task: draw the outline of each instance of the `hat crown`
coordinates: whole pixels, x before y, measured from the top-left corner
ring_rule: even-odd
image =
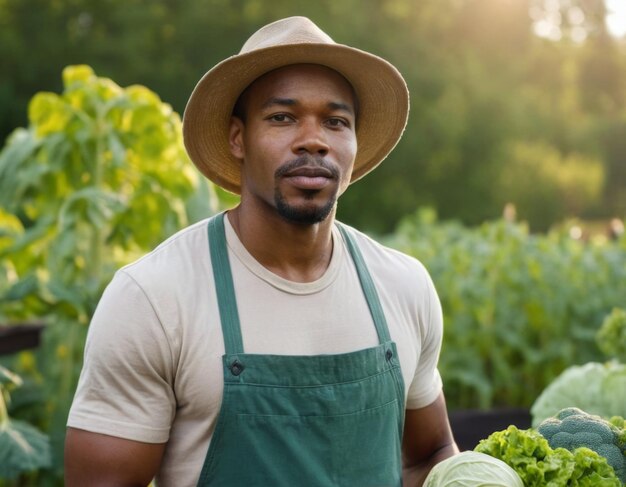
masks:
[[[242,161],[234,156],[228,141],[233,108],[239,96],[252,82],[267,73],[285,66],[301,64],[313,64],[325,66],[341,74],[353,87],[359,102],[359,122],[356,132],[358,148],[350,181],[355,181],[371,171],[382,161],[398,142],[406,124],[409,107],[409,94],[404,80],[396,68],[382,58],[349,46],[337,43],[306,17],[297,16],[284,19],[262,27],[249,38],[239,53],[220,62],[204,75],[195,88],[186,106],[183,118],[183,136],[186,149],[193,162],[204,175],[216,184],[233,193],[241,194]]]
[[[300,44],[312,43],[317,44],[335,44],[331,37],[324,32],[308,18],[297,16],[276,21],[261,28],[250,37],[243,46],[240,52],[242,54],[260,49],[281,45]]]

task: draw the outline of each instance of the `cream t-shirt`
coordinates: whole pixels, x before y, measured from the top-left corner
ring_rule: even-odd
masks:
[[[204,220],[177,233],[141,259],[119,270],[105,291],[92,320],[87,337],[83,367],[67,426],[137,441],[153,443],[167,442],[164,458],[156,479],[157,486],[194,486],[197,482],[217,419],[222,397],[223,375],[221,358],[224,348],[208,245],[207,224]],[[328,268],[321,278],[312,283],[295,283],[277,276],[258,263],[241,244],[229,221],[224,218],[245,353],[308,355],[344,353],[378,345],[377,334],[351,258],[338,230],[333,230],[333,254]],[[435,400],[442,388],[437,366],[443,331],[440,302],[428,273],[416,259],[382,246],[361,233],[354,231],[356,240],[377,288],[392,339],[396,342],[405,385],[406,407],[412,409],[427,406]]]

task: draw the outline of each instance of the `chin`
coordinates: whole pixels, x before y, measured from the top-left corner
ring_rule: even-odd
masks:
[[[322,205],[319,205],[312,202],[296,205],[289,204],[282,198],[277,198],[275,202],[278,213],[281,217],[290,222],[305,225],[311,225],[320,223],[328,218],[332,214],[335,207],[336,199],[332,198]]]

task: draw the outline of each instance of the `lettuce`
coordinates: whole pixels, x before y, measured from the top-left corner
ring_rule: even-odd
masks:
[[[524,487],[522,481],[516,472],[504,462],[486,454],[470,451],[466,451],[449,458],[439,463],[433,468],[424,482],[423,487]]]
[[[614,416],[626,417],[626,365],[615,361],[604,363],[589,362],[581,366],[571,366],[549,384],[536,400],[531,408],[532,423],[535,428],[544,420],[555,415],[564,408],[576,407],[590,414],[601,416],[607,420]]]
[[[520,430],[514,426],[510,426],[505,430],[493,433],[486,439],[481,440],[474,450],[486,454],[503,461],[512,468],[522,480],[525,487],[622,487],[622,482],[617,478],[613,469],[604,458],[588,448],[579,448],[571,452],[563,448],[552,449],[545,438],[535,430]]]

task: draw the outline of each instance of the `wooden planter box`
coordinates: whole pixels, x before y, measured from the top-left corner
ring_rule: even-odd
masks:
[[[0,355],[5,355],[15,353],[24,350],[38,347],[40,343],[40,339],[41,333],[44,327],[43,323],[21,323],[9,325],[0,325]]]
[[[453,411],[449,413],[449,418],[453,433],[459,447],[462,451],[467,450],[473,450],[481,439],[485,439],[493,432],[504,430],[510,425],[514,425],[519,429],[528,429],[531,425],[531,415],[529,410],[521,408],[504,408],[506,409],[482,410],[463,410]]]

